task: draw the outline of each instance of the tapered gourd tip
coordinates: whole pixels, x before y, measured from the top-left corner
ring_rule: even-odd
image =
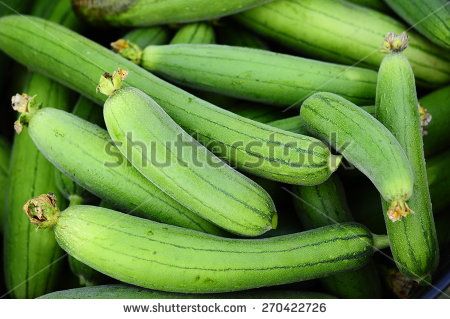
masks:
[[[432,120],[432,116],[424,106],[419,105],[419,110],[421,129],[422,135],[425,136],[428,134],[428,130],[427,129]]]
[[[128,74],[128,71],[127,71],[123,69],[119,68],[112,74],[105,72],[101,77],[99,81],[99,83],[96,89],[98,93],[99,92],[105,95],[110,96],[112,95],[118,90],[122,87],[124,81]]]
[[[52,193],[47,193],[49,194],[44,194],[29,200],[24,204],[23,208],[31,223],[37,225],[38,228],[49,228],[55,225],[60,215],[60,212],[57,206],[57,201],[56,196]]]
[[[329,169],[331,173],[337,170],[340,165],[342,161],[342,156],[340,155],[335,155],[331,154],[329,158],[329,162],[328,163]]]
[[[408,35],[404,32],[400,34],[399,35],[393,32],[389,32],[385,37],[383,44],[383,51],[389,53],[393,52],[394,53],[398,53],[403,51],[407,48],[408,44]]]
[[[20,134],[24,126],[28,125],[29,121],[31,118],[33,113],[39,109],[40,107],[36,101],[35,96],[30,96],[25,93],[17,94],[12,97],[11,102],[13,110],[20,114],[18,120],[16,120],[14,124],[14,128],[17,134]]]
[[[397,200],[393,200],[390,205],[387,213],[389,218],[392,222],[396,222],[401,220],[406,217],[413,212],[408,205],[405,200],[401,199]]]
[[[141,48],[139,46],[132,42],[125,39],[120,39],[110,44],[112,48],[115,52],[119,54],[123,57],[138,65],[141,63],[143,53]]]

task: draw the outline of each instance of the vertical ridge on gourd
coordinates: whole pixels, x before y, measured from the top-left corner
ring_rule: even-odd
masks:
[[[332,155],[325,144],[314,138],[284,131],[241,117],[198,98],[164,81],[105,48],[77,34],[50,22],[34,17],[0,17],[0,47],[15,59],[30,68],[43,73],[75,90],[100,104],[107,99],[95,91],[99,75],[106,70],[113,70],[120,66],[129,70],[129,75],[124,84],[138,88],[154,99],[181,126],[189,133],[195,135],[202,144],[207,145],[219,156],[235,167],[251,174],[290,184],[315,185],[324,181],[338,168],[340,157]],[[42,30],[52,29],[51,36]]]
[[[25,117],[28,125],[28,131],[34,143],[41,153],[62,172],[80,186],[102,199],[113,204],[124,211],[145,218],[150,218],[162,222],[216,234],[222,233],[217,227],[197,216],[171,198],[154,185],[149,182],[135,170],[112,144],[108,133],[96,125],[84,120],[69,113],[49,108],[43,108],[31,116]],[[56,148],[55,144],[61,146]]]
[[[408,204],[412,210],[411,214],[399,214],[395,213],[390,216],[385,216],[387,232],[391,241],[391,249],[398,268],[405,274],[419,281],[427,281],[437,265],[438,259],[438,246],[432,212],[423,147],[422,134],[419,111],[419,106],[416,94],[414,75],[408,60],[402,52],[408,47],[408,38],[406,33],[399,35],[388,33],[383,46],[387,53],[381,64],[378,74],[376,106],[376,116],[395,136],[407,155],[414,177],[414,183],[412,195],[408,200]],[[383,207],[386,208],[389,204],[383,201]]]
[[[120,0],[98,1],[72,0],[75,10],[84,18],[93,24],[120,26],[146,26],[175,23],[189,22],[214,19],[240,12],[269,2],[273,0],[233,0],[221,1],[199,0],[158,0]]]
[[[389,203],[386,214],[390,216],[406,215],[410,212],[407,202],[412,193],[414,178],[409,161],[404,151],[399,143],[389,130],[373,117],[359,107],[337,95],[325,92],[320,92],[312,95],[303,103],[300,112],[300,118],[306,130],[311,134],[327,142],[340,153],[352,164],[370,179],[385,200]]]
[[[303,225],[307,229],[312,229],[343,222],[349,222],[353,221],[351,214],[346,201],[343,187],[337,175],[333,175],[325,182],[316,186],[294,186],[294,199],[296,207],[296,212]],[[381,283],[374,262],[370,261],[369,263],[361,268],[322,278],[321,281],[328,291],[332,294],[342,298],[379,298],[381,295]]]
[[[131,87],[122,88],[122,82],[127,75],[127,71],[119,69],[113,74],[104,74],[99,83],[98,90],[109,97],[104,105],[104,119],[111,138],[121,152],[138,171],[164,192],[198,215],[231,232],[246,236],[256,236],[276,227],[276,211],[272,199],[261,187],[223,162],[190,136],[165,113],[156,102],[139,90]]]
[[[208,23],[202,22],[197,23],[193,23],[182,26],[175,34],[169,44],[183,44],[187,43],[196,44],[211,44],[215,43],[215,32],[213,27]]]
[[[265,239],[229,239],[141,219],[103,208],[90,206],[72,206],[61,213],[55,208],[41,206],[42,215],[57,215],[61,216],[51,226],[61,247],[75,258],[108,275],[123,282],[146,288],[170,292],[195,293],[212,293],[236,291],[294,282],[321,277],[341,271],[354,269],[367,263],[374,251],[372,234],[365,228],[357,224],[337,224],[305,232]],[[33,210],[27,210],[27,214],[32,222],[40,223]],[[102,236],[96,236],[100,232]]]
[[[434,43],[446,49],[450,49],[450,3],[446,0],[385,0],[391,9],[407,22],[415,29]]]
[[[236,15],[237,20],[249,28],[280,43],[313,57],[335,62],[352,65],[356,63],[378,69],[384,55],[379,51],[379,46],[387,32],[402,32],[409,28],[391,17],[380,12],[342,0],[279,0]],[[410,48],[406,55],[410,61],[416,77],[424,86],[439,86],[450,82],[450,60],[444,51],[418,34],[410,32]]]

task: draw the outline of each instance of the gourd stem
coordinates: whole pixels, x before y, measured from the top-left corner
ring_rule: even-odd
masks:
[[[390,246],[390,241],[388,236],[386,235],[379,235],[373,234],[373,239],[374,247],[379,250],[384,249]]]

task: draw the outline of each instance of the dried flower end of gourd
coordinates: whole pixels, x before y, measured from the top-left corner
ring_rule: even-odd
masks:
[[[141,48],[137,45],[136,44],[125,39],[120,39],[116,41],[111,43],[111,45],[112,49],[123,57],[138,65],[141,63],[143,53]]]
[[[394,200],[390,205],[390,206],[387,213],[389,218],[392,222],[400,221],[401,219],[406,217],[413,212],[408,205],[405,200]]]
[[[425,136],[428,134],[427,128],[430,123],[432,120],[432,116],[425,107],[423,107],[419,105],[419,111],[421,127],[422,135]]]
[[[393,52],[397,53],[403,51],[407,48],[408,44],[408,37],[406,33],[407,32],[404,32],[399,35],[393,32],[389,32],[386,36],[383,43],[383,47],[382,51],[390,53]]]
[[[18,94],[14,95],[11,99],[12,108],[20,114],[18,119],[14,123],[14,128],[18,135],[20,134],[24,126],[28,125],[29,121],[31,118],[33,113],[37,111],[40,107],[35,98],[37,96],[30,96],[25,93],[21,93],[23,94]]]
[[[32,224],[37,225],[38,228],[48,228],[53,226],[56,224],[60,214],[60,212],[57,206],[57,201],[56,196],[52,193],[44,194],[29,200],[24,204],[23,209]]]
[[[98,85],[96,90],[101,93],[105,95],[110,96],[112,95],[118,90],[122,87],[123,82],[129,73],[125,70],[120,68],[112,74],[108,73],[104,73],[101,77]]]

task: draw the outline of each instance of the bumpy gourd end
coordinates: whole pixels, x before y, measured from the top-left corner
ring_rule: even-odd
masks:
[[[44,194],[29,200],[24,204],[23,208],[31,223],[37,225],[38,228],[49,228],[55,225],[60,215],[60,212],[57,206],[57,201],[56,196],[52,193]]]
[[[385,37],[383,44],[383,52],[391,53],[392,52],[398,53],[403,51],[407,48],[408,44],[408,37],[406,33],[407,32],[404,32],[399,35],[393,32],[389,32]]]
[[[11,99],[12,108],[20,114],[18,120],[15,121],[14,126],[15,131],[20,134],[24,126],[28,125],[29,121],[31,118],[33,113],[37,111],[41,107],[36,101],[34,96],[30,96],[24,93],[14,95]]]
[[[112,95],[118,90],[122,87],[123,82],[127,76],[129,72],[123,69],[119,68],[112,74],[105,72],[101,77],[98,85],[96,89],[98,93],[99,92],[105,95],[110,96]]]
[[[405,200],[401,199],[397,200],[395,200],[391,202],[390,206],[387,213],[389,218],[392,222],[400,221],[402,218],[407,217],[410,213],[414,213],[413,212],[408,205]]]
[[[141,48],[137,45],[136,44],[125,39],[120,39],[110,44],[113,50],[119,54],[123,57],[138,65],[141,63],[143,53]]]
[[[421,131],[423,136],[426,136],[428,133],[427,128],[430,123],[432,119],[432,115],[430,114],[426,108],[419,105],[419,111],[421,127]]]
[[[334,154],[330,155],[328,164],[329,168],[329,169],[331,173],[337,170],[340,165],[342,161],[342,156],[340,155],[332,155]]]

